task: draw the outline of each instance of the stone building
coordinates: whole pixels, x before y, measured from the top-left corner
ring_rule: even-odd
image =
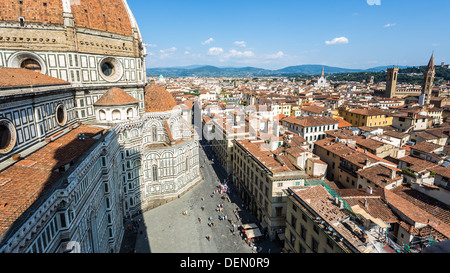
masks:
[[[198,159],[198,145],[190,125],[183,120],[182,112],[168,92],[154,86],[147,86],[145,63],[146,50],[135,19],[125,0],[73,1],[62,0],[40,1],[23,0],[3,3],[0,18],[0,247],[0,253],[51,253],[71,252],[96,253],[119,252],[124,233],[124,219],[138,212],[163,203],[185,192],[199,180]]]
[[[123,191],[124,195],[124,214],[131,216],[142,210],[150,209],[172,200],[184,193],[201,181],[199,166],[199,145],[195,134],[190,125],[182,117],[182,108],[176,105],[175,101],[168,91],[153,84],[146,87],[145,96],[145,112],[142,116],[120,124],[116,129],[119,136],[119,143],[121,147]]]
[[[256,216],[264,230],[274,239],[278,236],[280,238],[284,235],[286,211],[286,195],[283,194],[283,189],[304,184],[308,180],[322,180],[325,174],[324,163],[319,160],[313,153],[295,144],[294,140],[290,142],[286,141],[281,147],[274,149],[270,149],[270,145],[263,140],[236,139],[232,141],[234,145],[233,152],[233,180],[244,203],[248,205],[249,210]]]
[[[433,92],[434,81],[436,70],[435,72],[434,54],[432,54],[428,64],[424,73],[424,79],[423,83],[421,87],[417,87],[399,88],[397,85],[399,71],[399,67],[391,67],[387,69],[387,73],[386,88],[381,92],[375,92],[375,95],[388,98],[404,98],[410,96],[417,95],[421,97],[420,101],[420,105],[429,104],[433,93],[440,93],[438,92]]]

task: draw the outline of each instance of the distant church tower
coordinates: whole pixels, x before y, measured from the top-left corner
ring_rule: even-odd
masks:
[[[330,87],[330,85],[327,81],[325,77],[324,68],[324,66],[322,70],[322,74],[320,78],[319,80],[318,78],[318,82],[314,85],[317,87],[322,88],[326,88]]]
[[[389,98],[393,98],[395,96],[396,90],[397,80],[399,69],[400,68],[394,67],[387,69],[387,79],[386,84],[385,97]]]
[[[422,101],[425,105],[429,105],[431,100],[433,86],[436,72],[435,68],[434,57],[434,53],[433,53],[426,69],[424,73],[424,81],[422,87],[422,91],[421,98],[423,97]]]

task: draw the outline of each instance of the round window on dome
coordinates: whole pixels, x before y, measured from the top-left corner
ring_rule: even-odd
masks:
[[[3,120],[0,120],[0,154],[6,154],[12,151],[15,146],[17,138],[16,131],[14,126],[11,121],[5,119],[1,119]]]
[[[64,106],[64,105],[60,104],[62,105],[58,105],[55,110],[55,114],[57,123],[61,126],[64,126],[67,122],[67,112]]]
[[[109,62],[105,62],[104,64],[103,62],[101,69],[102,69],[102,73],[106,76],[108,77],[112,75],[114,72],[114,68],[113,64],[112,64]]]
[[[111,57],[107,57],[102,60],[99,67],[100,73],[105,80],[110,82],[114,82],[118,81],[122,77],[123,71],[122,65],[120,61],[115,58]]]
[[[30,59],[24,59],[26,60],[22,61],[20,67],[23,68],[33,71],[37,72],[41,72],[42,69],[40,63],[38,61],[28,58]]]

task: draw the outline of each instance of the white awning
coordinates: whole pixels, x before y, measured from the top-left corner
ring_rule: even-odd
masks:
[[[245,230],[252,229],[256,229],[259,227],[254,223],[250,223],[252,224],[246,224],[242,225],[242,228]]]
[[[261,237],[262,235],[261,230],[260,232],[259,228],[255,228],[257,229],[252,229],[246,230],[245,235],[246,233],[247,238],[251,239],[252,238]]]

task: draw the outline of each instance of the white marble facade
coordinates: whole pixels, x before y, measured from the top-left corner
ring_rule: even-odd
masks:
[[[199,146],[190,127],[182,117],[180,108],[171,111],[158,113],[146,113],[138,119],[120,124],[117,128],[122,154],[122,180],[125,185],[124,189],[125,199],[125,215],[132,215],[140,210],[146,210],[156,206],[163,200],[169,200],[183,193],[200,181],[199,160]]]

